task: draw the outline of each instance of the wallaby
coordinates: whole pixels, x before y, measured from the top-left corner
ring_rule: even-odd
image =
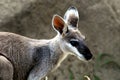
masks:
[[[53,39],[45,40],[44,39],[40,40],[28,38],[17,34],[6,32],[0,32],[0,80],[40,80],[46,76],[49,73],[57,69],[62,61],[66,58],[69,54],[74,55],[80,59],[80,60],[87,61],[91,59],[92,57],[92,55],[90,51],[86,45],[84,44],[84,40],[85,38],[80,32],[78,29],[79,16],[78,11],[76,8],[77,7],[70,7],[66,12],[63,18],[58,15],[54,15],[52,21],[52,25],[57,34]]]

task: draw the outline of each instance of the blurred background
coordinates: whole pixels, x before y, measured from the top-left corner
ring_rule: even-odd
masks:
[[[87,63],[85,63],[79,60],[75,57],[73,56],[69,56],[54,73],[49,75],[49,80],[85,80],[84,75],[88,75],[91,79],[92,80],[120,80],[120,0],[0,0],[0,31],[4,31],[16,33],[25,36],[32,38],[41,39],[48,39],[53,38],[56,34],[56,33],[53,29],[51,23],[52,18],[54,14],[59,14],[57,15],[63,16],[65,12],[70,6],[74,6],[78,8],[79,13],[80,17],[79,24],[79,29],[82,33],[82,34],[86,36],[86,43],[92,52],[94,56],[93,60]]]

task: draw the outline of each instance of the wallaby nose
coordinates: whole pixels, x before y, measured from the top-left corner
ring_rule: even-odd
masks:
[[[89,49],[88,50],[88,46],[87,48],[85,45],[83,54],[86,60],[90,60],[92,57],[92,55]]]
[[[86,53],[85,58],[87,59],[85,60],[90,60],[92,58],[92,54],[90,53]]]

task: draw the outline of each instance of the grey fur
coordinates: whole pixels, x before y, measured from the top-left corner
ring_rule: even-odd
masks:
[[[65,26],[68,24],[65,24],[63,28],[59,28],[62,29],[63,31],[63,33],[59,34],[54,38],[49,40],[40,40],[28,38],[20,35],[8,32],[0,32],[0,80],[40,80],[46,76],[49,73],[57,69],[62,61],[66,58],[69,53],[75,54],[74,53],[74,48],[76,51],[76,48],[72,47],[73,49],[73,51],[71,51],[70,45],[69,41],[71,40],[69,39],[77,38],[75,39],[81,40],[83,39],[82,35],[79,31],[77,27],[72,29],[71,26]],[[62,18],[58,16],[57,18]],[[77,23],[75,24],[74,22],[74,25],[77,25]],[[68,44],[69,44],[69,45],[65,45]],[[59,25],[57,26],[59,27]]]
[[[4,32],[0,32],[0,63],[0,70],[4,71],[0,73],[0,78],[1,78],[5,77],[1,75],[3,75],[9,74],[8,75],[14,74],[11,77],[11,79],[9,78],[7,79],[11,80],[27,80],[27,77],[29,77],[29,79],[28,80],[38,80],[42,78],[57,65],[58,61],[62,55],[62,51],[57,50],[57,48],[58,44],[54,44],[53,41],[49,40],[36,40],[28,38],[12,33]],[[5,71],[2,70],[3,67],[9,66],[10,65],[11,65],[10,69],[14,68],[13,72]],[[5,57],[4,58],[8,64],[9,61],[9,64],[3,65],[1,65],[2,64],[4,63],[5,64],[3,61],[4,61],[1,57]],[[6,80],[7,77],[9,77],[11,76],[6,76],[6,78],[2,80]],[[36,79],[31,79],[36,76],[37,76]],[[55,48],[53,51],[54,46],[56,47],[56,51]],[[31,75],[30,77],[28,76]]]

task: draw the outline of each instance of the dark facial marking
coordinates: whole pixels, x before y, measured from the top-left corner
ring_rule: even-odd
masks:
[[[70,43],[71,45],[75,47],[78,46],[79,42],[75,40],[72,40],[71,38]]]
[[[86,60],[90,60],[92,57],[92,55],[90,51],[86,45],[85,46],[83,42],[79,42],[79,45],[78,43],[79,46],[76,46],[77,50],[84,56]]]

